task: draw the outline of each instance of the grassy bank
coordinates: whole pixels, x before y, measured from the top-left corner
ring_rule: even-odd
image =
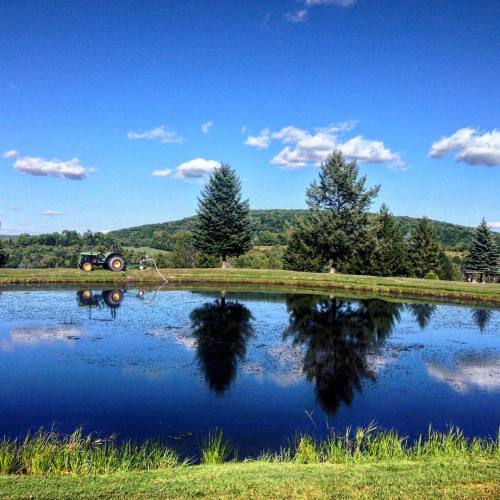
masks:
[[[258,286],[278,286],[318,290],[348,290],[381,294],[387,294],[404,297],[431,297],[445,300],[484,301],[500,305],[500,284],[475,284],[471,283],[410,278],[379,277],[337,274],[307,273],[277,270],[242,269],[165,269],[161,271],[172,284],[216,284],[220,285],[235,284],[246,284]],[[119,285],[134,284],[161,284],[163,279],[153,270],[144,271],[130,270],[123,274],[106,271],[96,271],[88,273],[75,269],[0,269],[0,285],[48,283],[87,284],[112,283]]]
[[[499,463],[492,461],[480,461],[473,463],[456,460],[447,462],[433,461],[410,463],[389,461],[372,464],[340,465],[318,464],[307,465],[293,464],[274,464],[255,462],[210,466],[206,465],[183,467],[159,471],[120,473],[97,476],[61,476],[42,478],[30,476],[0,476],[0,498],[72,498],[242,498],[364,498],[368,499],[381,498],[497,498],[500,494],[500,476]]]
[[[61,498],[121,498],[125,497],[142,498],[186,498],[195,496],[225,498],[347,498],[421,497],[424,491],[426,497],[494,498],[500,494],[500,436],[495,440],[474,439],[468,441],[457,428],[443,434],[432,432],[410,445],[406,439],[393,432],[378,432],[373,427],[333,436],[320,443],[309,436],[300,436],[290,446],[277,453],[264,453],[257,459],[237,460],[236,450],[217,431],[202,442],[199,456],[202,465],[190,465],[190,460],[181,460],[175,451],[159,444],[150,442],[136,445],[83,435],[79,430],[70,436],[63,436],[52,433],[40,433],[22,440],[3,440],[0,445],[0,497]]]

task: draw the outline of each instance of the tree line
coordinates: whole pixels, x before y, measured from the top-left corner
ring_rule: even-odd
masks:
[[[159,266],[166,267],[214,267],[218,265],[241,267],[281,268],[299,271],[332,272],[386,276],[411,276],[438,279],[461,279],[463,270],[482,272],[489,281],[498,273],[499,253],[497,241],[484,220],[477,229],[465,262],[458,257],[451,258],[446,255],[439,237],[431,221],[424,216],[408,234],[403,233],[398,220],[384,204],[376,215],[369,211],[379,192],[380,186],[366,187],[367,176],[360,176],[356,161],[347,161],[340,151],[334,151],[320,167],[319,175],[306,190],[305,197],[308,208],[295,218],[296,222],[287,228],[286,244],[267,248],[255,248],[255,237],[258,225],[250,210],[248,200],[242,200],[240,181],[232,168],[224,163],[212,173],[198,200],[197,217],[190,219],[189,231],[180,230],[170,236],[164,231],[155,231],[154,235],[160,245],[170,250],[155,255]],[[22,235],[0,246],[0,266],[19,267],[74,267],[80,250],[86,248],[105,250],[116,241],[115,235],[87,232],[81,235],[74,230],[42,235]],[[128,262],[138,262],[146,254],[145,250],[121,248]],[[277,226],[281,221],[269,212],[268,216],[270,227]]]

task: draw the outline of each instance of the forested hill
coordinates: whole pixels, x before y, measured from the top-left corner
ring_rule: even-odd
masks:
[[[150,247],[168,249],[170,236],[178,231],[192,231],[195,220],[195,216],[178,220],[161,223],[144,225],[113,231],[108,235],[124,245],[138,247]],[[256,245],[283,245],[287,243],[287,228],[294,224],[297,216],[305,215],[308,211],[297,209],[275,209],[271,210],[252,210],[251,213],[257,224],[257,230]],[[463,249],[467,248],[474,234],[474,228],[437,221],[432,221],[434,228],[446,249]],[[396,216],[404,235],[407,235],[417,224],[419,219],[405,216]],[[496,234],[497,240],[500,245],[500,234]]]

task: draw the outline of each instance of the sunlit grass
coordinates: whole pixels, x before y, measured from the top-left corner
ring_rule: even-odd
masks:
[[[225,439],[221,430],[217,429],[209,432],[208,436],[203,442],[200,452],[200,459],[202,464],[208,464],[213,465],[225,463],[232,453],[236,452],[235,448],[229,440]]]
[[[459,428],[451,427],[447,432],[441,433],[429,429],[427,434],[410,443],[407,437],[399,434],[395,431],[379,431],[374,424],[354,430],[348,428],[342,433],[333,433],[323,441],[306,434],[298,435],[289,445],[278,452],[263,452],[256,459],[248,458],[243,462],[303,464],[354,464],[392,462],[421,462],[436,460],[459,460],[464,461],[487,460],[500,461],[500,431],[494,439],[477,438],[467,439]],[[80,429],[69,435],[40,431],[20,439],[3,439],[0,443],[0,475],[32,475],[43,476],[67,474],[82,475],[97,475],[123,472],[160,470],[189,465],[194,460],[188,459],[181,460],[177,452],[159,442],[147,441],[142,443],[120,442],[113,438],[102,439],[92,434],[84,435]],[[199,460],[202,465],[212,466],[237,461],[237,450],[218,428],[208,433],[201,445]]]

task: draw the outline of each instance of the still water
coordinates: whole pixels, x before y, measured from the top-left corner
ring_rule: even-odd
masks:
[[[429,424],[442,431],[452,424],[460,426],[467,435],[495,436],[500,424],[500,310],[484,307],[416,302],[404,303],[373,298],[243,291],[139,290],[11,289],[0,291],[0,435],[17,435],[43,427],[68,432],[82,425],[84,430],[133,439],[156,438],[191,450],[209,430],[218,427],[236,443],[241,455],[253,455],[264,449],[277,449],[298,431],[307,431],[321,437],[331,430],[377,422],[381,428],[394,428],[413,437],[427,431]]]

